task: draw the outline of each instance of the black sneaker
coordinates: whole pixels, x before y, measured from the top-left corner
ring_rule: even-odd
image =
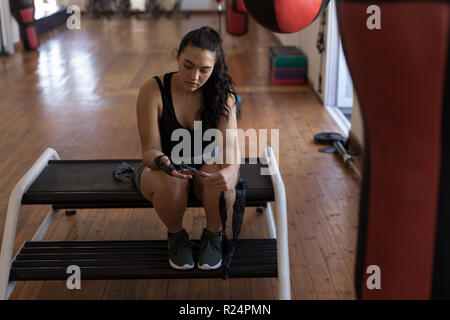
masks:
[[[201,238],[200,255],[199,257],[198,268],[202,270],[214,270],[220,268],[222,264],[222,252],[221,248],[222,236],[221,232],[211,232],[204,228]]]
[[[192,253],[192,243],[189,239],[189,236],[184,229],[176,233],[168,233],[169,264],[172,268],[180,270],[188,270],[194,268],[194,263]]]

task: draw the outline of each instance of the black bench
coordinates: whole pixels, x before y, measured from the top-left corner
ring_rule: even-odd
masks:
[[[135,168],[142,162],[136,159],[96,160],[60,160],[55,150],[48,148],[16,185],[10,197],[0,258],[0,294],[3,299],[8,298],[12,291],[17,280],[66,280],[69,276],[66,269],[73,264],[81,269],[81,280],[96,279],[141,279],[164,278],[218,278],[223,276],[221,269],[214,271],[204,271],[196,269],[185,271],[174,270],[168,266],[167,240],[111,241],[42,241],[46,233],[60,209],[117,208],[140,208],[153,207],[152,203],[142,197],[133,184],[124,183],[114,180],[112,171],[125,161]],[[263,207],[269,227],[270,239],[239,239],[237,249],[231,264],[230,277],[278,277],[280,282],[279,291],[279,299],[290,299],[289,262],[287,244],[287,232],[284,188],[275,159],[271,156],[264,161],[260,159],[246,159],[241,165],[241,177],[247,180],[246,207]],[[21,205],[51,205],[52,208],[31,240],[24,243],[15,257],[12,257],[18,216]],[[188,207],[202,207],[202,202],[191,193],[188,200]],[[276,233],[270,203],[280,199],[276,204],[278,213]],[[261,175],[261,169],[268,169],[271,165],[276,168],[276,175]],[[197,239],[193,250],[194,258],[198,256],[199,244]],[[281,241],[276,239],[277,234],[281,234]]]

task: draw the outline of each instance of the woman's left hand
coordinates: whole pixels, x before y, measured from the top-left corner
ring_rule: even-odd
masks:
[[[205,183],[206,187],[212,190],[219,192],[227,191],[233,189],[234,187],[233,183],[235,180],[235,178],[231,172],[227,172],[223,170],[219,170],[219,171],[212,173],[205,173],[206,177],[203,178]]]

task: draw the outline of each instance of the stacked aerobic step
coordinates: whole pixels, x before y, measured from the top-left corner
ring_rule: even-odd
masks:
[[[306,82],[306,74],[307,60],[305,55],[295,46],[273,46],[269,48],[269,73],[274,84],[302,84]]]

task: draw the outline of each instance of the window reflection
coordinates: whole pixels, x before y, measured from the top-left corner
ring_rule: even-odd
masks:
[[[57,2],[56,0],[34,0],[35,10],[35,20],[37,20],[49,15],[50,15],[58,11],[58,7]]]

